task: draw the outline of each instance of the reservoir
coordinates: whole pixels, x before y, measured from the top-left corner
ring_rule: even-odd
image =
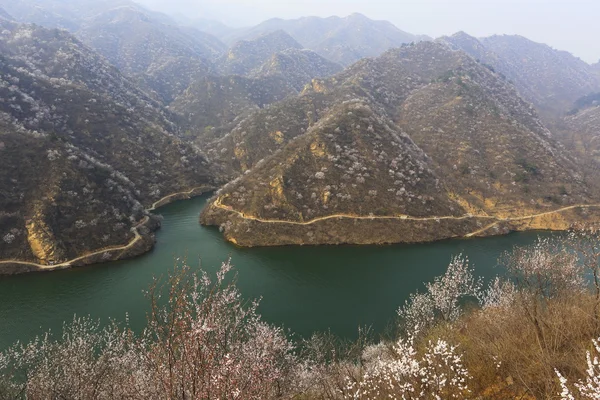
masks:
[[[213,275],[222,261],[230,258],[238,275],[238,287],[247,299],[262,298],[259,310],[264,320],[284,327],[299,335],[307,336],[316,331],[330,330],[337,335],[348,338],[355,337],[359,326],[371,326],[375,332],[381,332],[394,319],[397,308],[404,303],[411,293],[424,288],[423,284],[444,272],[451,257],[462,253],[469,257],[477,275],[487,280],[503,272],[497,266],[498,255],[516,245],[531,244],[541,234],[537,232],[518,233],[497,237],[445,241],[418,245],[354,246],[298,246],[259,248],[239,248],[225,241],[216,228],[200,226],[198,217],[209,196],[205,195],[189,200],[180,201],[161,208],[157,212],[164,216],[162,227],[157,233],[157,244],[153,251],[134,259],[61,271],[0,278],[0,351],[17,340],[27,341],[49,330],[59,334],[64,321],[72,320],[74,314],[81,316],[88,315],[105,322],[112,318],[123,322],[128,314],[131,327],[138,329],[144,326],[148,302],[144,294],[154,277],[165,276],[180,258],[193,267],[201,267]]]

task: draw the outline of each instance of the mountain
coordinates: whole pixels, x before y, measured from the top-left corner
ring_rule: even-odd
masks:
[[[188,131],[188,136],[202,142],[220,137],[232,128],[231,124],[254,111],[298,93],[284,77],[276,75],[253,78],[247,78],[239,76],[208,76],[197,80],[184,91],[169,107],[170,109],[183,117]]]
[[[183,116],[188,135],[203,144],[221,137],[235,127],[236,122],[241,120],[252,112],[297,94],[315,78],[331,76],[343,68],[323,58],[310,50],[289,49],[272,55],[260,68],[254,70],[246,77],[237,75],[221,76],[208,76],[197,80],[172,102],[168,108],[179,115]]]
[[[219,70],[222,75],[239,75],[243,76],[251,74],[255,70],[259,68],[270,59],[273,54],[290,49],[302,49],[302,46],[282,30],[278,30],[258,37],[252,40],[242,40],[234,44],[217,62]]]
[[[597,166],[600,166],[600,94],[596,94],[596,100],[575,111],[564,119],[565,127],[563,130],[564,140],[568,146],[579,152],[587,160],[593,162],[596,170],[598,170]]]
[[[85,23],[76,34],[80,39],[105,57],[125,74],[133,78],[144,87],[157,93],[165,103],[169,103],[178,94],[187,88],[194,79],[214,72],[210,60],[216,57],[225,50],[225,46],[216,38],[190,28],[182,28],[165,24],[151,18],[146,14],[131,6],[123,6],[101,13]]]
[[[252,112],[297,94],[315,78],[330,76],[340,71],[342,67],[325,59],[312,51],[304,49],[288,35],[281,30],[252,41],[242,41],[233,46],[226,55],[217,63],[224,74],[234,74],[222,76],[209,76],[196,80],[180,95],[172,102],[169,108],[178,114],[183,116],[189,136],[203,144],[221,137],[235,126],[236,122],[241,120]]]
[[[144,209],[168,194],[214,184],[206,157],[198,148],[179,139],[177,128],[170,119],[171,114],[136,88],[113,67],[67,32],[0,21],[0,166],[0,252],[2,258],[45,263],[59,263],[101,248],[107,250],[78,263],[98,262],[139,254],[153,245],[153,232],[158,222],[152,217],[146,218]],[[21,272],[26,267],[14,264],[8,272]],[[124,245],[130,241],[132,245],[117,251],[114,247]],[[139,221],[144,222],[138,228],[132,229]],[[4,263],[1,270],[8,271]]]
[[[7,12],[2,8],[0,6],[0,18],[3,19],[9,20],[13,20],[13,17]]]
[[[76,21],[55,11],[54,7],[32,1],[16,1],[0,0],[0,6],[17,21],[34,23],[42,26],[70,30],[76,30],[78,25]]]
[[[227,43],[233,43],[241,39],[252,39],[264,34],[280,30],[287,32],[304,47],[311,50],[332,61],[346,66],[364,57],[376,57],[390,48],[399,47],[403,44],[423,40],[427,38],[403,32],[387,21],[374,21],[360,14],[353,14],[345,18],[333,17],[326,18],[308,17],[293,20],[273,19],[264,22],[252,28],[234,32],[220,38]]]
[[[190,20],[184,17],[179,19],[181,24],[182,25],[191,27],[196,29],[210,34],[217,37],[221,37],[229,35],[236,31],[237,29],[228,26],[220,22],[215,20],[202,18],[194,19]]]
[[[143,107],[149,109],[158,116],[166,118],[158,102],[152,99],[123,76],[101,56],[82,43],[72,35],[63,30],[49,30],[26,24],[20,24],[9,21],[0,21],[1,27],[6,30],[0,37],[0,49],[4,55],[18,59],[27,64],[27,68],[35,71],[39,76],[60,82],[67,81],[84,88],[89,91],[111,97],[113,101],[125,107]]]
[[[514,83],[523,97],[534,104],[540,113],[549,120],[562,117],[566,111],[570,109],[574,101],[581,97],[598,90],[600,86],[598,78],[594,75],[591,66],[567,52],[556,50],[544,44],[536,43],[523,37],[512,35],[492,36],[487,38],[477,39],[461,32],[450,37],[440,39],[453,47],[464,51],[503,74]]]
[[[129,0],[49,0],[41,2],[34,0],[22,0],[15,2],[0,0],[0,4],[20,22],[32,22],[42,26],[63,28],[74,33],[85,43],[103,55],[126,75],[131,78],[140,86],[162,102],[168,104],[195,79],[214,72],[211,60],[217,57],[226,50],[226,46],[213,36],[189,27],[178,27],[175,21],[163,14],[149,10]]]
[[[273,54],[253,75],[260,77],[273,76],[278,76],[285,80],[298,91],[302,90],[305,85],[315,78],[325,78],[333,75],[339,72],[344,68],[340,65],[330,61],[310,50],[304,49],[291,48],[281,52]]]
[[[97,15],[117,7],[128,6],[143,12],[155,20],[168,24],[176,24],[173,20],[164,14],[149,10],[134,2],[129,0],[20,0],[16,1],[0,0],[0,5],[19,22],[32,23],[50,28],[57,28],[66,29],[73,32],[79,29],[84,21]]]
[[[554,131],[557,137],[571,152],[577,156],[580,161],[582,173],[587,181],[591,181],[595,183],[600,182],[600,92],[583,97],[575,102],[574,108],[568,113]]]
[[[600,80],[600,62],[596,63],[591,66],[592,70],[596,75],[599,80]]]
[[[550,212],[572,204],[589,204],[597,193],[583,179],[576,164],[553,138],[533,109],[504,78],[462,52],[450,50],[443,44],[421,43],[389,51],[376,59],[365,59],[330,79],[316,80],[297,97],[284,100],[246,118],[226,136],[208,145],[207,152],[231,173],[237,171],[237,177],[218,192],[201,217],[202,223],[221,227],[227,239],[244,246],[259,245],[418,242],[460,236],[491,234],[509,229],[561,228],[580,217],[575,213],[554,214]]]

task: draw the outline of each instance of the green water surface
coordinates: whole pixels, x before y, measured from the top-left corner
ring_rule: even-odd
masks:
[[[205,205],[207,195],[193,199],[177,202],[157,210],[164,216],[162,228],[157,233],[157,244],[153,251],[134,259],[61,271],[0,278],[0,350],[17,340],[26,341],[48,330],[60,331],[63,321],[72,319],[74,315],[90,315],[95,318],[124,320],[127,312],[134,329],[143,326],[148,303],[143,293],[155,276],[165,275],[173,266],[176,258],[187,258],[189,265],[214,272],[222,261],[230,257],[238,273],[238,285],[246,298],[262,297],[260,311],[266,321],[282,325],[301,335],[329,329],[340,336],[353,338],[359,326],[371,326],[380,333],[394,317],[395,311],[408,297],[410,293],[423,288],[423,283],[443,273],[452,255],[463,253],[473,262],[477,274],[487,279],[502,272],[496,267],[498,255],[513,246],[532,243],[539,233],[517,233],[500,237],[445,241],[418,245],[363,246],[291,246],[271,248],[239,248],[224,241],[217,229],[199,226],[198,215]]]

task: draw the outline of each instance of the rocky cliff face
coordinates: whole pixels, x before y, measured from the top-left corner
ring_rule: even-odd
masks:
[[[202,216],[203,223],[221,225],[228,239],[243,245],[302,243],[375,243],[430,240],[479,233],[492,233],[496,221],[541,213],[578,203],[588,203],[592,195],[577,172],[576,164],[551,137],[530,105],[521,99],[512,84],[462,52],[452,51],[443,45],[424,43],[390,51],[375,60],[364,60],[329,80],[317,81],[299,97],[284,101],[247,118],[208,151],[232,169],[245,173],[223,188]],[[360,238],[355,234],[356,226],[361,226]]]
[[[177,129],[169,119],[169,114],[138,90],[116,70],[64,31],[48,30],[34,26],[2,23],[0,41],[0,154],[0,253],[3,259],[17,259],[48,263],[58,263],[93,250],[126,244],[134,235],[130,228],[144,218],[144,209],[165,195],[199,186],[210,185],[212,181],[207,159],[199,149],[179,139]],[[108,254],[107,259],[114,258],[119,254]]]

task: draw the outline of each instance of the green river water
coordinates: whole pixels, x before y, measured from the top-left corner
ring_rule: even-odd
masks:
[[[301,335],[329,329],[342,337],[355,337],[359,326],[369,325],[378,333],[394,318],[395,310],[415,291],[423,288],[423,283],[443,273],[452,255],[463,253],[472,261],[477,275],[488,279],[502,272],[496,265],[499,254],[517,244],[531,244],[540,233],[517,233],[500,237],[454,240],[419,245],[286,247],[268,248],[239,248],[224,241],[217,229],[199,226],[198,215],[206,203],[207,195],[174,203],[158,210],[164,217],[162,228],[157,232],[157,244],[153,251],[134,259],[55,272],[0,278],[0,350],[17,340],[26,341],[49,330],[60,331],[63,321],[72,319],[74,314],[91,316],[105,321],[111,318],[124,321],[127,312],[133,329],[143,326],[148,303],[143,293],[155,276],[165,275],[173,266],[176,258],[186,258],[191,266],[199,266],[212,273],[230,256],[238,274],[238,286],[246,298],[262,297],[260,311],[265,320],[285,327]]]

